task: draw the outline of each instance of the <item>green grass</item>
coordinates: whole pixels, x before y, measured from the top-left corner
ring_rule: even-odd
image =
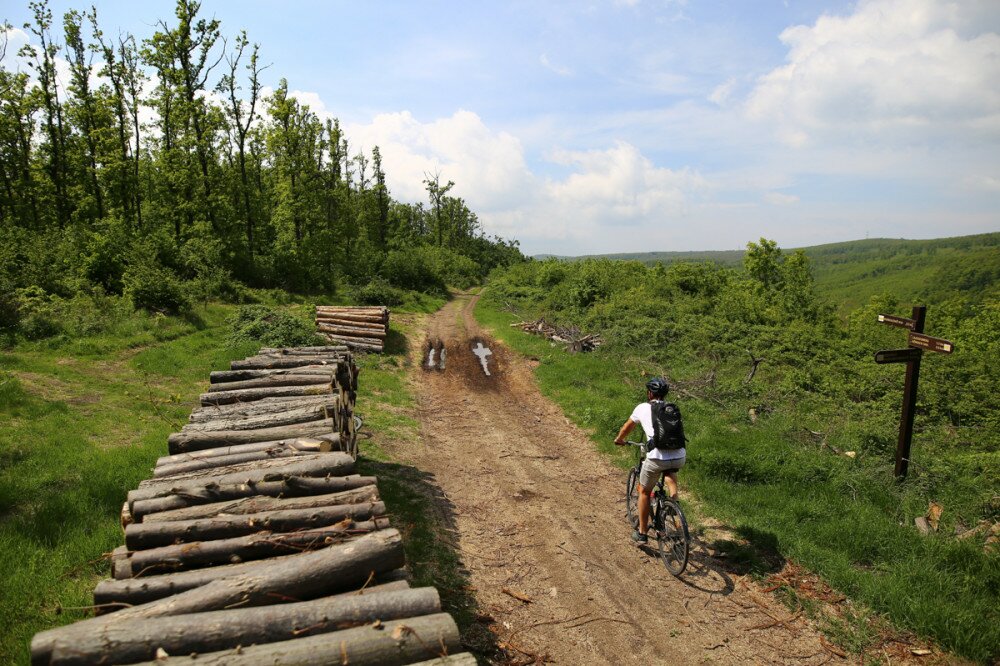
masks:
[[[102,334],[76,337],[62,336],[18,344],[0,354],[0,663],[27,663],[29,641],[36,632],[85,618],[95,584],[109,573],[105,555],[123,542],[118,514],[127,492],[149,476],[157,458],[166,452],[166,437],[185,423],[212,370],[227,368],[230,360],[253,354],[260,345],[229,346],[226,319],[235,307],[213,304],[186,318],[136,314],[116,320]],[[406,339],[396,318],[388,336],[388,354],[361,358],[359,410],[377,438],[363,442],[363,471],[380,476],[380,489],[405,540],[408,559],[417,584],[438,586],[447,610],[455,614],[469,646],[488,653],[491,639],[480,623],[456,552],[448,539],[447,516],[433,510],[434,485],[412,467],[393,462],[379,443],[413,441],[420,435],[411,411],[413,401],[404,381]],[[267,300],[302,316],[310,316],[314,301],[272,295]],[[432,311],[444,301],[416,296],[393,313]]]
[[[941,501],[951,513],[962,503],[963,489],[934,484],[936,466],[961,464],[948,458],[925,460],[924,467],[902,486],[892,482],[890,458],[881,451],[859,450],[855,460],[819,449],[801,427],[808,413],[764,416],[751,425],[744,406],[720,407],[712,402],[679,398],[689,439],[689,464],[681,475],[682,489],[696,494],[700,507],[728,524],[753,547],[765,552],[772,549],[816,572],[840,592],[888,617],[897,626],[930,638],[956,653],[985,663],[1000,656],[1000,555],[984,553],[982,539],[958,540],[943,532],[924,538],[912,526],[914,516],[923,514],[930,499]],[[558,403],[572,420],[590,432],[596,447],[623,469],[631,459],[610,443],[619,425],[643,395],[641,370],[655,371],[641,359],[605,352],[571,355],[541,339],[508,326],[516,317],[494,309],[484,298],[476,309],[476,317],[512,348],[541,362],[535,371],[542,391]],[[968,478],[995,484],[1000,460],[979,455],[979,468]],[[867,642],[847,622],[830,635],[852,650]],[[917,442],[914,453],[919,460],[922,452]]]
[[[185,421],[212,369],[224,368],[231,358],[244,356],[247,350],[227,348],[224,320],[229,308],[210,306],[189,319],[137,315],[99,336],[75,338],[60,337],[16,346],[0,356],[0,462],[0,663],[25,662],[29,639],[36,631],[83,618],[86,612],[70,609],[90,605],[93,586],[109,569],[102,556],[123,542],[118,515],[127,492],[149,475],[157,457],[164,453],[166,436]]]

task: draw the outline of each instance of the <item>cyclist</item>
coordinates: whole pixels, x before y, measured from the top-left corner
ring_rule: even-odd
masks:
[[[639,476],[638,501],[639,524],[632,537],[633,541],[640,545],[647,543],[647,532],[650,513],[650,493],[659,481],[660,475],[664,475],[667,488],[671,498],[677,499],[677,471],[685,465],[686,451],[683,445],[679,448],[654,448],[652,444],[654,436],[653,403],[662,403],[669,390],[669,384],[662,378],[653,378],[646,384],[647,392],[647,401],[636,406],[631,415],[621,428],[615,441],[616,445],[627,446],[626,438],[637,423],[641,424],[646,436],[648,450]]]

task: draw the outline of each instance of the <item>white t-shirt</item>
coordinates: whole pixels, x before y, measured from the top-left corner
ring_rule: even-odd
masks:
[[[641,424],[645,434],[647,443],[654,435],[654,431],[651,410],[651,404],[647,401],[636,406],[630,417],[633,422]],[[666,450],[650,448],[647,454],[647,458],[661,460],[674,460],[686,457],[686,448]]]

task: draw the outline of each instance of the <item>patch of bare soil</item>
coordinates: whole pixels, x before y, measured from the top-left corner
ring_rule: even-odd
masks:
[[[705,536],[695,543],[687,571],[678,579],[668,573],[653,550],[641,550],[631,543],[624,505],[625,474],[597,453],[585,433],[571,424],[558,407],[540,394],[528,363],[479,330],[471,314],[476,298],[461,295],[431,318],[426,331],[410,345],[413,352],[411,379],[417,397],[421,434],[420,442],[393,453],[435,478],[457,526],[456,546],[467,570],[480,609],[502,648],[501,663],[621,664],[626,662],[654,664],[821,664],[847,661],[801,613],[792,613],[716,553]],[[428,348],[426,341],[442,341],[447,351],[446,369],[429,371],[424,367]],[[481,341],[490,351],[487,377],[472,349]]]

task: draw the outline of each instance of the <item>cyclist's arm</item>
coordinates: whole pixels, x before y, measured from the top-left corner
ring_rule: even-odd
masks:
[[[621,428],[614,442],[617,445],[622,446],[626,445],[625,439],[634,428],[636,423],[629,418],[626,421]]]

